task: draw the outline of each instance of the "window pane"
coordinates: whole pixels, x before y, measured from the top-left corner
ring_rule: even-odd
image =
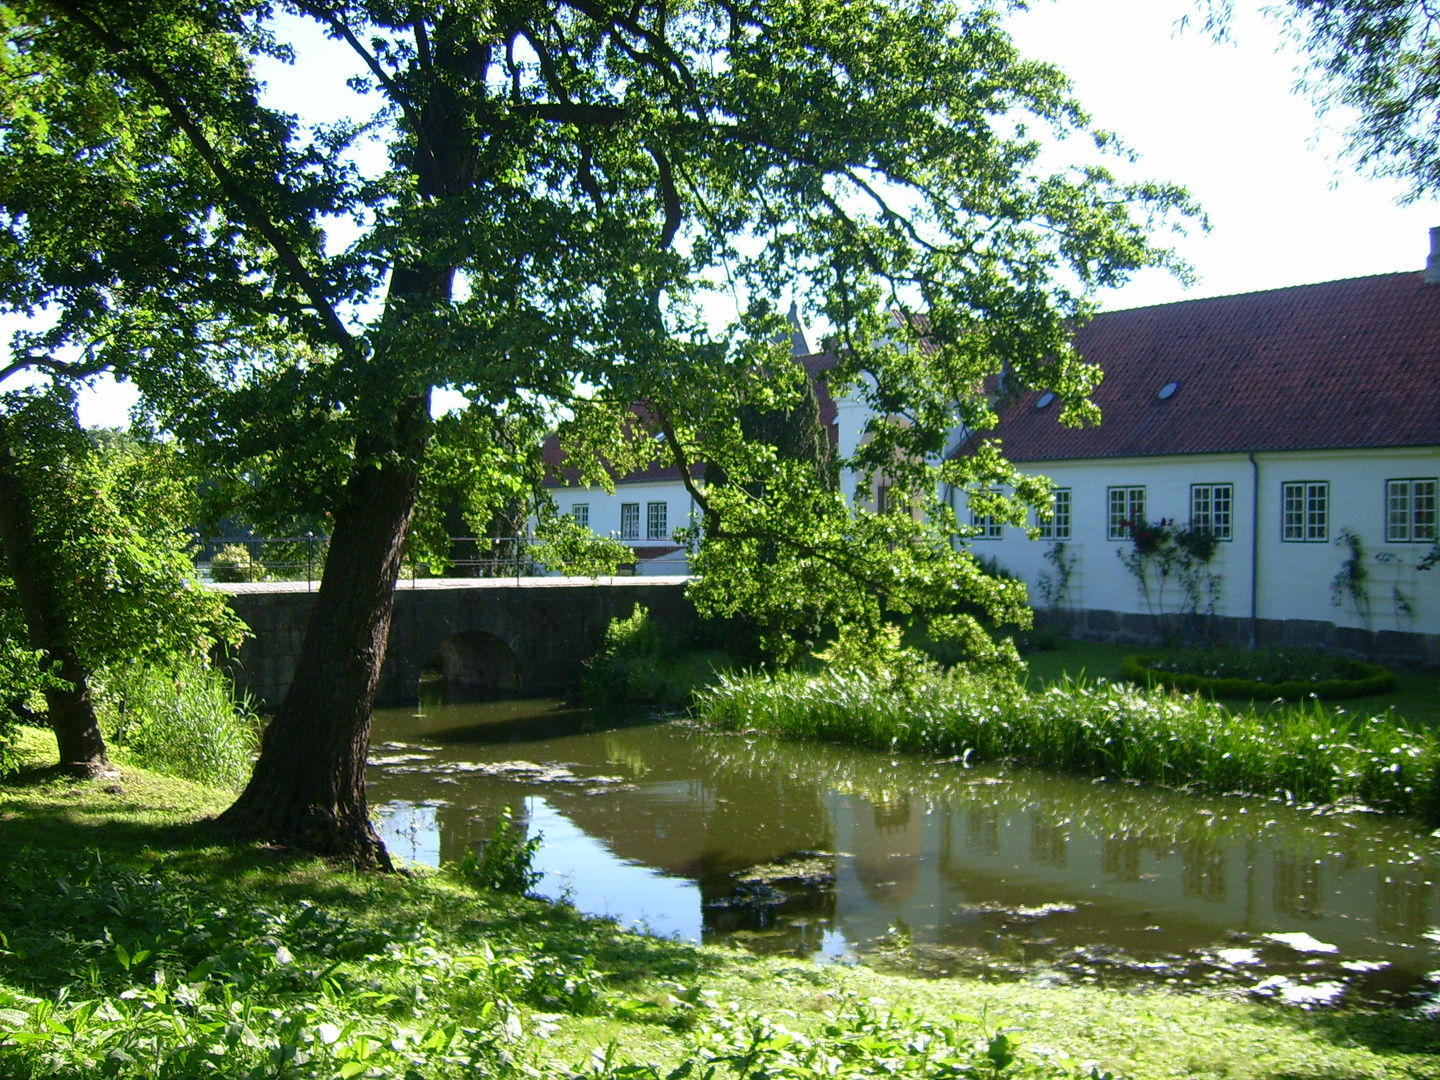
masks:
[[[1325,541],[1328,537],[1328,483],[1313,483],[1307,485],[1306,499],[1305,540],[1310,541]]]
[[[1298,483],[1287,483],[1282,486],[1282,539],[1289,541],[1302,541],[1304,537],[1304,523],[1305,485]]]
[[[1127,501],[1125,489],[1117,488],[1110,488],[1109,493],[1108,537],[1113,540],[1124,539],[1126,535],[1126,521]]]
[[[571,511],[571,515],[576,524],[584,528],[589,528],[588,504],[584,503],[572,504]]]
[[[1211,528],[1218,539],[1228,541],[1232,539],[1232,530],[1233,484],[1214,485],[1212,492],[1212,519]]]
[[[620,530],[622,539],[639,539],[640,508],[638,503],[621,503],[621,525]]]
[[[1128,519],[1132,524],[1141,522],[1146,520],[1145,494],[1145,487],[1133,487],[1129,490],[1129,508]]]
[[[1415,541],[1434,541],[1437,537],[1437,479],[1422,479],[1411,481],[1412,522],[1411,539]]]
[[[1213,487],[1209,485],[1193,485],[1191,489],[1191,506],[1190,523],[1192,528],[1202,529],[1213,529],[1212,508]]]
[[[1386,537],[1388,542],[1405,542],[1411,539],[1411,486],[1409,481],[1397,480],[1387,482],[1387,522]]]
[[[1145,487],[1141,486],[1115,487],[1108,489],[1108,537],[1112,540],[1125,540],[1131,536],[1131,525],[1145,520]]]
[[[649,502],[647,506],[647,539],[664,539],[668,537],[667,520],[667,510],[668,504],[664,502]]]
[[[1051,523],[1052,535],[1054,540],[1068,541],[1071,537],[1071,490],[1067,488],[1055,489]]]

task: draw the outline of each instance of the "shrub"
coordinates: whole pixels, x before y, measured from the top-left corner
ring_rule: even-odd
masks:
[[[533,870],[533,861],[543,839],[540,834],[526,840],[515,828],[511,808],[503,808],[491,836],[481,847],[478,857],[473,850],[468,852],[457,868],[460,876],[483,890],[519,895],[525,894],[539,882],[543,875]]]
[[[172,669],[147,664],[108,669],[98,681],[97,710],[108,742],[127,751],[138,765],[215,786],[238,788],[249,778],[261,726],[247,699],[236,699],[232,685],[222,673],[193,661]]]
[[[663,637],[644,606],[637,604],[628,618],[611,620],[601,650],[586,663],[582,679],[582,692],[589,701],[603,704],[636,703],[676,706],[688,706],[695,688],[709,682],[716,671],[728,666],[728,657],[722,652],[684,648],[690,642],[684,637]]]
[[[1221,792],[1239,792],[1319,803],[1355,798],[1376,809],[1433,814],[1440,806],[1436,791],[1440,754],[1434,731],[1411,728],[1388,717],[1359,718],[1335,713],[1314,702],[1271,717],[1252,710],[1239,714],[1199,697],[1114,684],[1067,682],[1030,695],[1012,681],[959,672],[933,673],[900,693],[863,671],[831,669],[818,674],[799,673],[721,678],[719,685],[698,695],[697,715],[721,729],[753,729],[790,737],[826,739],[885,749],[959,756],[974,761],[1009,759],[1027,765]]]
[[[1213,698],[1280,698],[1291,701],[1359,697],[1387,692],[1394,686],[1394,673],[1383,667],[1353,659],[1310,652],[1292,653],[1230,649],[1222,650],[1179,650],[1162,654],[1135,654],[1122,659],[1122,672],[1125,678],[1142,685],[1156,685]]]
[[[263,581],[267,580],[267,574],[263,564],[254,560],[249,549],[243,544],[228,544],[223,546],[212,556],[209,566],[209,573],[212,580],[218,583],[238,583]]]

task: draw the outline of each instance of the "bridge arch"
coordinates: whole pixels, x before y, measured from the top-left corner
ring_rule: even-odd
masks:
[[[499,636],[482,630],[470,629],[452,634],[441,641],[426,664],[424,670],[442,675],[446,689],[486,695],[504,695],[518,692],[523,684],[518,660],[510,645]]]

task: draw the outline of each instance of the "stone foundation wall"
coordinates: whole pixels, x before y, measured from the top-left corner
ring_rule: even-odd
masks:
[[[1036,610],[1035,619],[1036,630],[1048,630],[1076,640],[1150,647],[1171,644],[1249,647],[1253,623],[1247,618],[1140,614],[1100,610]],[[1260,647],[1274,649],[1311,649],[1356,657],[1396,668],[1440,668],[1440,635],[1388,630],[1371,633],[1325,621],[1260,619],[1255,622],[1255,641]]]

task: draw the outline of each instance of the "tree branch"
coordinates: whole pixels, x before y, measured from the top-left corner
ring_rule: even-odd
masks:
[[[378,60],[358,39],[354,33],[338,14],[308,0],[295,0],[297,7],[317,20],[327,22],[335,34],[344,40],[363,61],[388,95],[401,109],[416,134],[417,139],[424,143],[424,134],[418,116],[408,96],[383,67]]]
[[[20,372],[36,368],[48,369],[54,374],[71,379],[87,378],[101,373],[111,366],[108,362],[95,361],[91,364],[77,364],[60,360],[48,357],[30,357],[14,362],[0,370],[0,383]]]
[[[667,444],[680,469],[682,482],[686,490],[705,515],[707,534],[718,533],[721,523],[719,513],[711,505],[706,495],[694,482],[692,474],[693,466],[675,431],[674,425],[665,409],[652,401],[646,404],[659,422]]]
[[[551,122],[596,126],[607,126],[625,123],[631,119],[631,113],[619,107],[600,105],[590,105],[575,103],[535,103],[512,106],[511,113],[524,117],[532,117]]]
[[[646,42],[665,61],[661,63],[654,58],[638,53],[637,58],[658,71],[668,81],[677,82],[690,94],[696,93],[697,88],[693,77],[684,61],[669,45],[662,36],[644,28],[636,19],[618,12],[609,12],[599,3],[588,0],[563,0],[565,5],[601,24],[622,29]]]
[[[283,232],[228,166],[170,83],[125,40],[99,23],[76,0],[49,0],[59,11],[81,26],[116,57],[116,64],[127,66],[154,92],[219,182],[222,189],[238,210],[243,221],[260,234],[309,301],[339,348],[352,358],[359,353],[358,342],[344,325],[321,284],[311,272]]]
[[[646,148],[657,166],[657,178],[666,214],[665,222],[660,244],[662,250],[670,247],[681,225],[683,212],[671,165],[668,156],[658,151],[653,146]]]

